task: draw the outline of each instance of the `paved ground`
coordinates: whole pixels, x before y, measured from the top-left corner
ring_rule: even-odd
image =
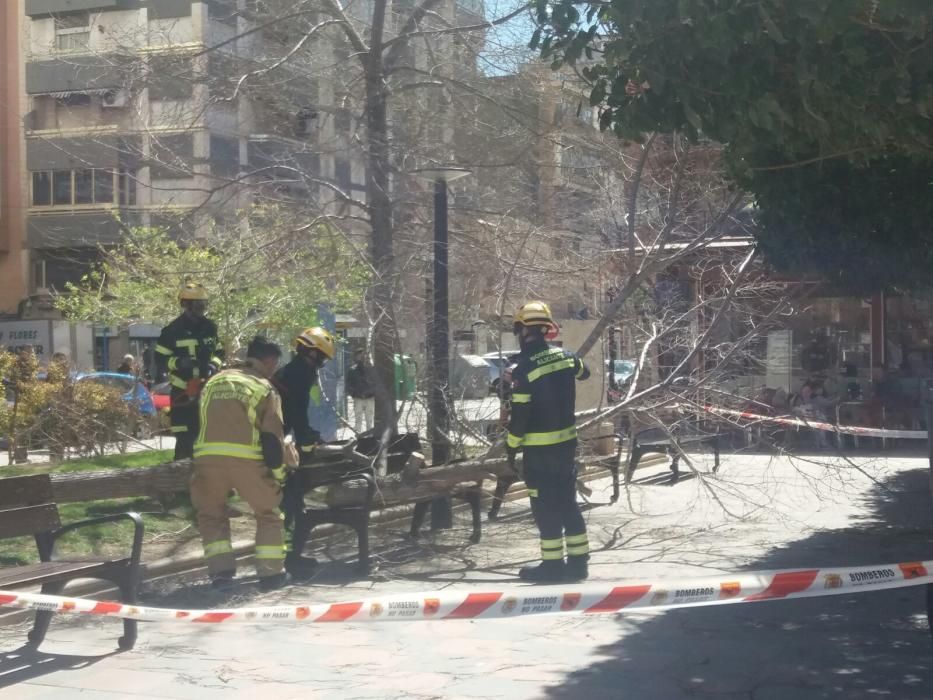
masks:
[[[763,700],[826,698],[933,698],[933,646],[924,616],[924,592],[920,588],[849,596],[617,616],[527,618],[498,621],[259,627],[194,627],[176,624],[144,625],[135,651],[111,655],[119,627],[115,621],[66,618],[56,621],[40,655],[16,651],[25,631],[6,627],[0,642],[0,697],[20,698],[278,698],[635,698],[642,700],[709,698]],[[930,499],[925,459],[838,459],[828,468],[808,461],[737,455],[725,460],[719,479],[687,479],[671,487],[659,467],[644,470],[619,504],[588,509],[592,540],[597,546],[592,569],[594,580],[648,579],[746,569],[867,564],[931,557]],[[379,533],[380,566],[373,580],[347,583],[345,564],[330,564],[313,584],[262,597],[247,584],[231,598],[221,599],[199,583],[171,582],[146,590],[146,603],[193,606],[353,598],[371,591],[421,590],[452,585],[487,588],[505,580],[524,561],[534,558],[534,534],[524,503],[507,504],[505,522],[488,525],[482,545],[466,546],[465,516],[458,516],[458,529],[416,546],[402,539],[403,525]],[[605,504],[608,492],[601,488],[592,499]],[[325,552],[339,560],[342,550]]]

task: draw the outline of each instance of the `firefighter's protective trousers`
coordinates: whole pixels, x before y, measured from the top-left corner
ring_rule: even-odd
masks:
[[[564,559],[564,543],[569,557],[588,555],[589,548],[585,521],[576,499],[575,441],[545,447],[526,447],[523,452],[523,464],[524,478],[528,491],[533,515],[539,531],[542,560]]]
[[[282,441],[282,418],[278,394],[257,369],[225,370],[206,383],[201,397],[199,434],[194,447],[194,472],[191,484],[192,502],[196,510],[209,572],[213,576],[236,571],[226,507],[227,495],[232,488],[249,504],[256,518],[256,571],[261,578],[282,573],[284,560],[284,533],[280,509],[281,489],[264,460],[259,433],[271,433]]]

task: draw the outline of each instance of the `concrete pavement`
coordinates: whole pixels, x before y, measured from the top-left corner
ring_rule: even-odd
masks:
[[[480,622],[467,621],[250,627],[143,624],[135,651],[111,655],[120,625],[113,620],[57,619],[40,654],[17,651],[26,630],[5,627],[0,644],[0,697],[24,698],[326,698],[637,698],[641,700],[713,698],[761,700],[827,698],[933,698],[933,645],[926,625],[923,588],[848,596],[616,616],[526,618]],[[931,505],[925,460],[857,458],[825,465],[812,461],[737,455],[727,458],[717,478],[690,478],[669,486],[662,467],[641,470],[619,504],[589,508],[593,580],[650,579],[746,569],[869,564],[931,557]],[[376,532],[380,565],[372,580],[347,582],[342,546],[319,555],[338,559],[310,584],[263,596],[247,584],[226,599],[202,584],[173,581],[147,589],[146,604],[203,606],[349,599],[375,592],[434,589],[450,585],[485,588],[508,582],[519,564],[536,556],[535,534],[524,503],[506,504],[504,522],[487,524],[481,545],[467,546],[467,516],[457,515],[457,529],[416,544],[403,540],[403,529]],[[596,483],[595,502],[608,501],[608,481]],[[700,472],[709,468],[709,459],[696,459]]]

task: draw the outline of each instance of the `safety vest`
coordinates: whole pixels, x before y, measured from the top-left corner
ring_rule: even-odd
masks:
[[[260,420],[258,413],[259,406],[275,391],[270,382],[251,369],[230,369],[217,374],[207,382],[202,392],[200,402],[200,430],[194,446],[194,457],[220,456],[262,461],[263,457],[260,441]]]

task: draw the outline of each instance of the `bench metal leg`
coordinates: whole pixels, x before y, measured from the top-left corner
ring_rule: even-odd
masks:
[[[291,548],[286,557],[286,564],[300,560],[310,535],[312,528],[311,520],[303,509],[294,514],[294,526],[292,534],[292,541]]]
[[[672,473],[672,483],[676,483],[679,479],[680,472],[679,471],[679,464],[680,456],[679,452],[673,451],[670,454],[672,461],[671,460],[670,470]],[[673,450],[677,448],[672,448]]]
[[[137,602],[138,588],[137,572],[127,572],[125,578],[119,583],[119,587],[121,595],[121,602],[133,604]],[[124,632],[123,636],[118,639],[118,647],[122,650],[129,650],[134,647],[137,637],[138,621],[124,618],[123,623]]]
[[[720,465],[720,445],[718,436],[713,438],[712,443],[714,454],[714,462],[713,473],[717,473]]]
[[[480,543],[482,532],[481,503],[481,487],[477,486],[468,490],[463,496],[470,506],[472,517],[472,531],[470,539],[472,543],[476,544]]]
[[[355,526],[358,542],[358,556],[357,571],[364,576],[368,576],[371,569],[368,528],[369,530],[369,513],[368,509],[363,509],[359,520]]]
[[[643,454],[640,448],[633,445],[625,477],[625,483],[627,484],[631,482],[634,473]]]
[[[32,629],[28,634],[28,640],[30,645],[36,648],[41,644],[46,635],[54,613],[46,610],[37,610],[35,614],[34,624]],[[44,583],[41,588],[41,593],[49,595],[59,595],[63,590],[65,586],[64,582]]]
[[[511,479],[507,477],[500,477],[497,481],[490,509],[488,513],[488,519],[492,521],[496,520],[502,505],[505,496],[510,487],[515,483],[515,479]]]
[[[411,538],[415,538],[419,537],[421,527],[430,508],[431,503],[428,501],[416,503],[415,506],[409,533]]]

